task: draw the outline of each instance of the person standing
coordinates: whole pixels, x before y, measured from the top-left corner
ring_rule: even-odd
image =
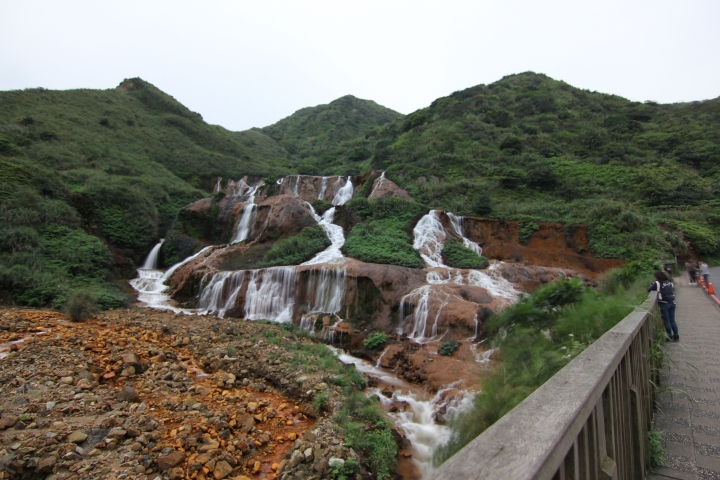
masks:
[[[702,276],[705,283],[706,288],[708,287],[709,283],[709,275],[710,273],[708,265],[706,262],[701,262],[700,265],[700,273]]]
[[[653,291],[658,291],[658,304],[666,331],[668,341],[679,341],[679,333],[677,324],[675,320],[675,312],[676,308],[674,290],[674,285],[668,279],[664,272],[659,270],[654,273],[655,281],[647,288],[648,292]]]
[[[687,266],[688,273],[689,277],[689,285],[696,285],[696,276],[697,272],[696,265],[694,262],[690,262]]]

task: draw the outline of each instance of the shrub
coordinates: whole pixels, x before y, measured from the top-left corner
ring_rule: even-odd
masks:
[[[332,203],[326,201],[321,199],[317,199],[312,202],[312,204],[313,208],[318,215],[322,216],[326,211],[332,207]]]
[[[90,318],[97,309],[96,301],[92,294],[83,290],[77,290],[72,293],[63,307],[64,313],[70,317],[72,321],[81,321]]]
[[[459,346],[458,342],[452,339],[442,343],[438,349],[438,354],[446,356],[453,356],[454,352],[458,350]]]
[[[485,194],[480,194],[477,199],[473,206],[472,210],[475,215],[482,216],[486,216],[492,213],[492,201],[489,195]]]
[[[372,350],[377,349],[385,345],[388,337],[385,333],[379,332],[373,332],[367,339],[363,340],[363,344],[365,348]]]
[[[448,237],[445,242],[444,247],[442,251],[442,255],[447,265],[454,268],[471,269],[483,269],[488,267],[489,263],[485,257],[479,255],[474,251],[464,246],[460,241],[453,237]]]
[[[318,224],[305,228],[297,235],[283,239],[274,244],[272,248],[267,252],[263,260],[256,266],[259,268],[288,265],[298,265],[310,259],[316,254],[328,247],[331,243],[324,231]]]

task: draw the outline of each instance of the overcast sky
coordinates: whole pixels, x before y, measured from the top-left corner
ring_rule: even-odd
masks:
[[[237,1],[116,1],[0,0],[0,91],[41,86],[48,89],[115,88],[124,78],[141,77],[168,93],[210,122],[235,130],[269,125],[303,107],[326,103],[347,93],[374,101],[405,114],[429,105],[434,99],[477,84],[494,82],[505,75],[529,70],[546,74],[581,88],[616,94],[638,101],[678,102],[720,97],[720,0],[584,1],[534,0],[454,1]]]

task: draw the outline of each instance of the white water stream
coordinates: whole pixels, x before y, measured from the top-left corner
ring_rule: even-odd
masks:
[[[157,269],[158,261],[158,255],[161,247],[165,239],[160,239],[159,243],[154,246],[149,253],[141,269]]]
[[[144,269],[138,269],[138,278],[132,279],[129,283],[138,293],[138,300],[151,308],[170,310],[175,312],[192,313],[188,310],[175,307],[170,304],[170,297],[164,292],[169,288],[164,283],[180,266],[197,258],[213,247],[208,246],[171,267],[164,273],[158,270]]]
[[[384,182],[385,178],[385,171],[383,171],[380,177],[379,177],[375,180],[375,184],[369,196],[367,197],[370,199],[374,198],[374,195],[377,189],[381,187]]]
[[[451,212],[446,212],[449,218],[455,232],[458,235],[463,239],[464,246],[472,250],[479,255],[482,255],[482,248],[475,242],[465,237],[463,227],[463,223],[464,217],[459,217]]]
[[[379,388],[368,389],[367,394],[377,396],[385,409],[389,410],[392,404],[404,407],[393,413],[386,413],[411,442],[413,451],[413,460],[423,477],[428,479],[433,477],[432,458],[435,450],[450,439],[451,429],[437,421],[442,418],[449,421],[457,413],[471,408],[475,393],[457,389],[452,385],[431,396],[418,387],[396,377],[392,372],[376,366],[366,361],[352,356],[339,349],[328,346],[344,364],[353,364],[359,372],[377,377],[380,383],[395,387],[391,398],[385,397]]]
[[[413,246],[420,254],[422,258],[429,267],[444,267],[442,256],[442,251],[446,234],[438,216],[437,210],[432,210],[420,219],[413,230],[414,237]]]
[[[347,180],[343,187],[338,190],[335,196],[332,201],[332,204],[335,206],[343,205],[353,198],[354,188],[349,175]],[[338,177],[338,184],[340,180]]]
[[[269,320],[281,323],[292,322],[297,276],[296,270],[291,267],[274,267],[263,270],[253,270],[247,289],[245,307],[245,318],[249,320]]]
[[[258,189],[263,183],[250,188],[247,193],[248,199],[243,211],[242,215],[238,223],[235,235],[231,242],[231,244],[237,243],[246,240],[252,231],[253,226],[257,211],[257,206],[255,203],[255,196]]]

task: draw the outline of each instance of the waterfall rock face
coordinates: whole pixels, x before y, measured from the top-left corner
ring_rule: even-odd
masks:
[[[178,225],[181,241],[196,253],[203,244],[216,244],[178,264],[161,276],[148,271],[133,283],[145,297],[160,294],[197,313],[253,320],[265,319],[292,323],[330,335],[350,335],[354,331],[394,331],[419,343],[451,338],[461,340],[481,336],[487,312],[505,307],[522,293],[562,277],[579,277],[592,285],[592,277],[573,271],[573,267],[600,272],[621,262],[594,258],[587,253],[587,233],[583,227],[572,228],[559,224],[539,224],[539,229],[524,243],[520,241],[518,223],[459,216],[433,209],[414,224],[412,241],[427,265],[424,269],[366,263],[346,256],[341,251],[347,232],[362,219],[354,210],[343,206],[361,191],[371,198],[390,196],[407,198],[382,171],[359,177],[288,176],[270,184],[246,179],[221,181],[215,186],[221,194],[192,203],[180,213]],[[277,241],[300,234],[306,227],[321,225],[332,244],[301,265],[256,269]],[[452,269],[443,263],[442,251],[449,236],[461,240],[466,247],[491,259],[508,260],[515,263],[495,263],[485,270]],[[334,205],[318,216],[311,203],[319,199]],[[519,264],[527,262],[554,266],[546,267]]]

